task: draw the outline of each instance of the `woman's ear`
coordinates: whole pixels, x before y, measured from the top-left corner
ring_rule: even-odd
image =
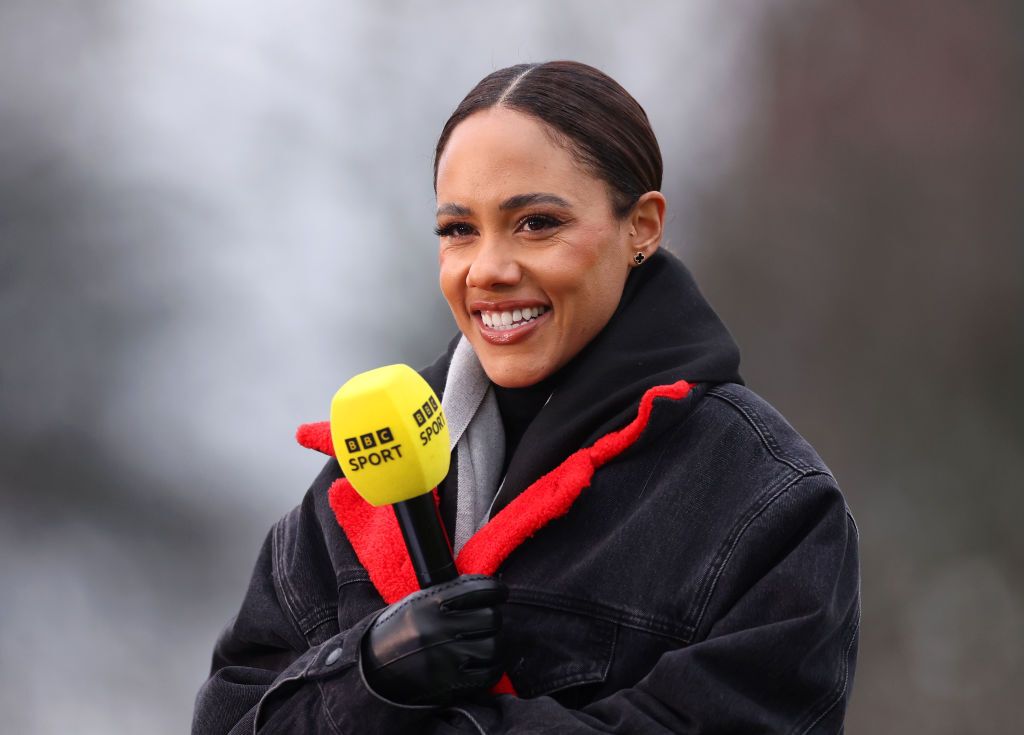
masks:
[[[638,264],[653,255],[660,245],[663,233],[664,220],[666,205],[665,197],[659,191],[651,191],[642,195],[634,205],[628,217],[631,254],[635,257],[634,262]],[[636,258],[637,253],[642,254],[643,258]]]

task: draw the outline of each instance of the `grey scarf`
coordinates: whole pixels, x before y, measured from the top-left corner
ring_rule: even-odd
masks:
[[[441,404],[449,427],[451,447],[457,449],[457,504],[455,528],[454,549],[456,555],[469,538],[486,522],[492,502],[498,491],[504,458],[505,442],[503,425],[492,386],[469,342],[463,336],[457,345],[450,364]]]

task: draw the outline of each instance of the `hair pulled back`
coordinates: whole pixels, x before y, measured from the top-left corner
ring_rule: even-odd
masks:
[[[607,183],[611,190],[613,208],[617,217],[625,216],[643,193],[660,190],[662,178],[662,160],[659,146],[644,110],[624,88],[604,73],[588,65],[571,61],[552,61],[538,64],[520,64],[496,71],[483,78],[465,97],[447,121],[437,142],[434,160],[434,185],[436,190],[438,163],[452,133],[458,124],[476,112],[496,106],[502,106],[531,116],[543,122],[570,151],[581,164]]]

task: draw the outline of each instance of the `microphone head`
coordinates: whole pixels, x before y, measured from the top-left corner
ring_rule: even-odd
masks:
[[[439,400],[427,382],[408,365],[395,364],[364,372],[350,379],[337,391],[332,400],[330,416],[331,433],[336,456],[345,475],[356,491],[369,503],[376,506],[397,503],[431,491],[448,473],[450,461],[449,433]]]

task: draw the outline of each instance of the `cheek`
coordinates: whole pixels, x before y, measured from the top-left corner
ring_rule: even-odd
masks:
[[[584,245],[578,245],[564,251],[557,261],[549,263],[546,280],[550,289],[569,301],[574,308],[601,311],[607,310],[608,301],[617,304],[628,268],[616,256],[615,244],[609,238],[601,237],[604,233],[600,231]]]
[[[457,259],[441,251],[439,255],[439,284],[443,295],[456,317],[459,317],[465,292],[465,270]]]
[[[569,313],[566,315],[576,323],[575,331],[589,338],[606,324],[619,302],[628,272],[628,268],[613,257],[596,257],[580,263],[581,267],[559,277],[560,289]]]

